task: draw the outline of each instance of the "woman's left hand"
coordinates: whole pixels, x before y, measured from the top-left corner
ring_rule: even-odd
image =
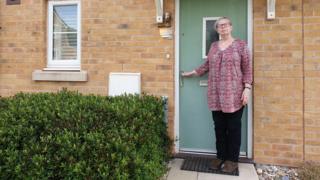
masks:
[[[243,91],[241,99],[243,105],[246,105],[248,103],[250,94],[250,89],[246,88],[243,90]]]

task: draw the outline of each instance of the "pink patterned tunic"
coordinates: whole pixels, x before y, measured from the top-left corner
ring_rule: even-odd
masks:
[[[206,62],[196,69],[196,73],[201,76],[202,75],[209,71],[208,78],[208,90],[207,92],[209,109],[212,111],[221,111],[226,113],[230,113],[234,112],[238,110],[243,106],[241,99],[242,93],[244,89],[244,83],[252,84],[252,62],[250,57],[248,48],[245,41],[237,39],[232,42],[232,44],[224,50],[220,50],[218,46],[218,42],[212,43],[211,47],[207,56]]]

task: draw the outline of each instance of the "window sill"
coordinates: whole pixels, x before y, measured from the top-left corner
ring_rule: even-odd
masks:
[[[65,81],[84,82],[88,80],[87,75],[87,71],[60,71],[54,70],[56,71],[40,70],[34,70],[32,74],[32,80],[37,81]]]
[[[73,71],[80,71],[80,67],[46,67],[48,68],[43,68],[44,71],[63,71],[61,72],[66,71],[70,71],[68,72]]]

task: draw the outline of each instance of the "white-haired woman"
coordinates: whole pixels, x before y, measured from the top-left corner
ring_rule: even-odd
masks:
[[[244,107],[248,102],[250,92],[252,88],[252,64],[246,42],[239,39],[235,39],[232,35],[232,23],[230,19],[226,17],[222,17],[217,20],[214,26],[220,36],[220,40],[212,43],[206,59],[205,63],[192,71],[181,74],[186,77],[195,76],[201,76],[207,72],[208,72],[208,104],[209,108],[212,112],[213,119],[215,127],[217,158],[212,161],[210,168],[228,173],[234,173],[238,168],[238,163],[241,141],[241,119]]]

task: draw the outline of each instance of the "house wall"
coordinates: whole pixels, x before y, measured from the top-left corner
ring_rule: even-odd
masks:
[[[266,11],[266,0],[254,0],[254,7],[254,103],[254,158],[256,162],[295,166],[305,160],[320,160],[320,121],[319,117],[320,113],[319,108],[320,100],[318,96],[320,92],[320,74],[319,70],[320,46],[320,10],[320,1],[316,0],[285,0],[277,1],[276,8],[276,19],[272,21],[267,21],[265,17]]]
[[[26,92],[41,92],[56,91],[64,87],[84,93],[92,93],[104,95],[108,95],[108,73],[113,72],[142,72],[142,91],[151,94],[169,96],[169,133],[173,138],[174,86],[174,41],[164,39],[159,36],[159,30],[155,23],[155,6],[153,0],[82,0],[82,57],[81,61],[82,69],[88,72],[88,82],[40,82],[32,81],[32,71],[46,67],[47,0],[21,0],[21,5],[6,6],[5,1],[0,1],[0,96],[9,96],[21,91]],[[253,116],[254,126],[254,161],[261,163],[265,163],[296,166],[305,160],[313,160],[320,161],[320,99],[318,95],[320,91],[320,0],[285,0],[277,1],[276,14],[276,19],[272,21],[265,20],[266,0],[253,0],[253,6],[254,42],[253,46],[254,68],[254,112]],[[165,9],[174,15],[174,0],[166,0]],[[166,58],[167,53],[170,57]]]
[[[305,92],[305,111],[304,115],[305,121],[305,159],[310,161],[311,160],[320,162],[320,95],[320,30],[320,0],[305,0],[304,9],[304,58]]]
[[[108,76],[110,72],[142,72],[142,91],[151,94],[164,96],[168,96],[169,100],[169,133],[173,136],[174,75],[174,41],[161,38],[159,32],[155,19],[156,14],[154,1],[148,0],[81,0],[82,6],[81,12],[82,16],[82,31],[81,35],[82,43],[81,51],[82,59],[81,58],[82,69],[88,72],[88,82],[46,82],[32,81],[32,72],[37,69],[42,69],[46,67],[47,9],[47,0],[21,0],[21,4],[8,6],[4,0],[0,4],[0,96],[9,96],[21,91],[26,92],[39,92],[56,91],[66,87],[71,90],[77,90],[83,93],[91,93],[104,95],[108,95]],[[174,14],[174,0],[168,0],[165,5],[166,10]],[[167,54],[171,56],[168,59]]]

